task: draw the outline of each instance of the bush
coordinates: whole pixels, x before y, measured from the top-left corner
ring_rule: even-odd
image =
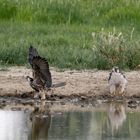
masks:
[[[124,37],[122,32],[116,32],[115,27],[114,30],[111,32],[105,32],[103,28],[99,33],[92,33],[93,39],[93,51],[96,56],[97,67],[100,69],[106,69],[110,68],[114,66],[118,66],[122,68],[128,68],[132,69],[136,67],[140,62],[140,51],[139,44],[138,40],[136,43],[134,40],[132,40],[134,28],[132,31],[130,35],[130,38],[127,39]],[[100,63],[105,65],[99,65]]]

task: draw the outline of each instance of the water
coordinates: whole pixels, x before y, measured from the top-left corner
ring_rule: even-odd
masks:
[[[131,111],[127,111],[126,107],[122,104],[118,103],[112,103],[110,104],[101,106],[94,111],[95,109],[91,111],[74,111],[64,112],[61,114],[50,114],[49,112],[47,116],[31,115],[31,113],[27,111],[0,111],[0,140],[140,140],[140,112],[135,112],[131,113]]]

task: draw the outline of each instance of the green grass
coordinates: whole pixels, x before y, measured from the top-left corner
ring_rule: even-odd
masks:
[[[66,0],[39,0],[41,1],[33,0],[0,0],[0,65],[27,65],[28,49],[31,44],[38,49],[40,55],[48,59],[50,65],[56,67],[60,68],[83,69],[91,69],[95,68],[102,69],[108,69],[115,65],[117,65],[124,69],[134,69],[140,62],[140,49],[139,45],[140,41],[140,11],[140,1],[138,0]],[[96,35],[92,38],[92,32]],[[122,31],[122,35],[118,36]],[[102,27],[104,29],[102,32]],[[110,34],[112,35],[110,38]],[[116,39],[115,41],[112,39]]]

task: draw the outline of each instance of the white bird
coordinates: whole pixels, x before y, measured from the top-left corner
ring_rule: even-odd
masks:
[[[108,81],[109,83],[110,93],[113,95],[119,94],[123,95],[125,91],[127,83],[127,80],[124,74],[121,72],[120,71],[118,67],[113,67],[111,72],[110,72]]]

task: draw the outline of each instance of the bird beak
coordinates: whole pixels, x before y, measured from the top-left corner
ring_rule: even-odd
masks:
[[[26,79],[29,83],[30,81],[30,80],[29,76],[26,76]]]

